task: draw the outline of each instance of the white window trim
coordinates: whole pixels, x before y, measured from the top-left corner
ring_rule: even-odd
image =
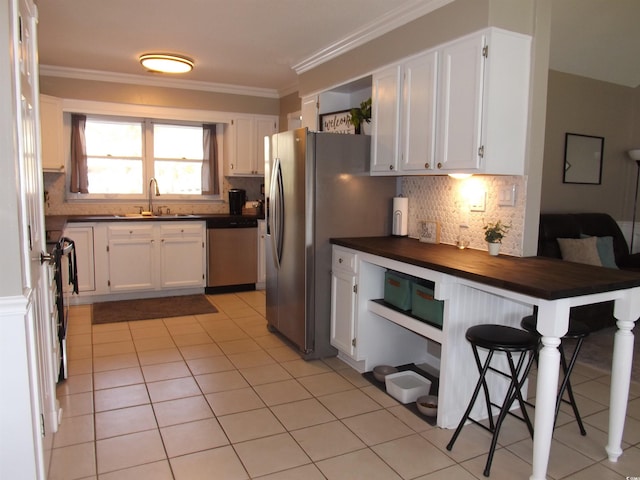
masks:
[[[63,120],[64,118],[63,132],[64,138],[70,138],[71,130],[70,113],[79,113],[97,117],[103,116],[115,119],[130,120],[131,118],[156,120],[186,124],[196,124],[209,123],[224,124],[224,129],[238,115],[224,112],[138,105],[67,99],[62,99]],[[220,195],[163,195],[163,201],[176,203],[185,202],[201,202],[222,201],[224,162],[224,132],[219,129],[216,134],[218,143],[219,157],[218,165],[220,184]],[[66,187],[66,200],[71,203],[82,202],[86,203],[107,201],[112,202],[119,202],[144,201],[147,197],[147,185],[144,185],[143,193],[135,195],[109,194],[91,194],[89,198],[84,194],[70,193]],[[70,142],[65,142],[66,186],[70,185]],[[143,173],[145,180],[148,176],[146,161],[143,165]]]

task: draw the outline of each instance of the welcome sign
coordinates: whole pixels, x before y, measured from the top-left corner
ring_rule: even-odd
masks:
[[[333,112],[320,115],[320,131],[334,133],[351,134],[355,134],[355,126],[350,121],[351,114],[349,110],[344,111]]]

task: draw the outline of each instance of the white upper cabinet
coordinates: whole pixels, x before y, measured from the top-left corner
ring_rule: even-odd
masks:
[[[228,145],[227,167],[228,175],[235,176],[257,176],[264,175],[265,152],[264,147],[264,137],[277,133],[277,126],[278,122],[276,117],[254,117],[249,116],[235,118],[226,130],[227,136],[226,146]]]
[[[56,172],[60,173],[64,171],[63,134],[63,123],[62,100],[58,98],[46,95],[40,95],[40,111],[41,133],[42,155],[42,168],[44,172]]]
[[[319,131],[318,118],[318,102],[319,104],[318,96],[312,95],[313,96],[303,97],[301,104],[301,110],[302,122],[301,126],[304,128],[306,127],[310,131]]]
[[[453,43],[442,49],[441,73],[440,77],[438,115],[437,170],[457,171],[478,170],[481,165],[481,124],[484,62],[483,49],[485,45],[485,35],[479,35]]]
[[[395,65],[373,74],[372,97],[372,141],[370,170],[372,174],[385,174],[394,175],[398,173],[399,140],[400,136],[401,75],[402,69],[401,65]]]
[[[408,172],[424,173],[434,168],[437,79],[437,66],[438,52],[432,51],[407,61],[404,67],[403,84],[403,117],[402,130],[403,134],[401,146],[400,165],[401,171]]]
[[[440,74],[436,154],[438,162],[437,168],[447,173],[451,172],[523,175],[524,171],[528,115],[531,37],[493,28],[484,32],[466,37],[443,48]]]
[[[519,175],[524,174],[524,164],[528,111],[531,40],[529,36],[494,28],[490,28],[446,44],[375,73],[373,84],[373,127],[371,173],[375,175],[447,174],[456,172]]]
[[[435,131],[436,96],[437,76],[437,51],[431,51],[412,58],[399,65],[392,66],[373,75],[372,113],[372,152],[371,173],[395,175],[405,173],[426,173],[433,168]]]

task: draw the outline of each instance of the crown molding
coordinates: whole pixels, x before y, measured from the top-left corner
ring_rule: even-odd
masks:
[[[94,70],[68,68],[48,65],[39,65],[40,76],[46,76],[117,83],[192,90],[229,94],[271,98],[280,98],[279,92],[271,89],[238,86],[226,84],[219,84],[199,81],[149,77],[131,74],[125,74]]]
[[[292,66],[298,75],[316,67],[347,52],[407,23],[434,11],[455,0],[412,0],[368,24],[352,34],[331,44]]]

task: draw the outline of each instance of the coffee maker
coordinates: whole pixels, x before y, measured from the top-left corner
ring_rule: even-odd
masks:
[[[242,215],[242,209],[245,204],[246,200],[246,191],[243,189],[230,189],[228,193],[229,197],[229,211],[230,215]]]

